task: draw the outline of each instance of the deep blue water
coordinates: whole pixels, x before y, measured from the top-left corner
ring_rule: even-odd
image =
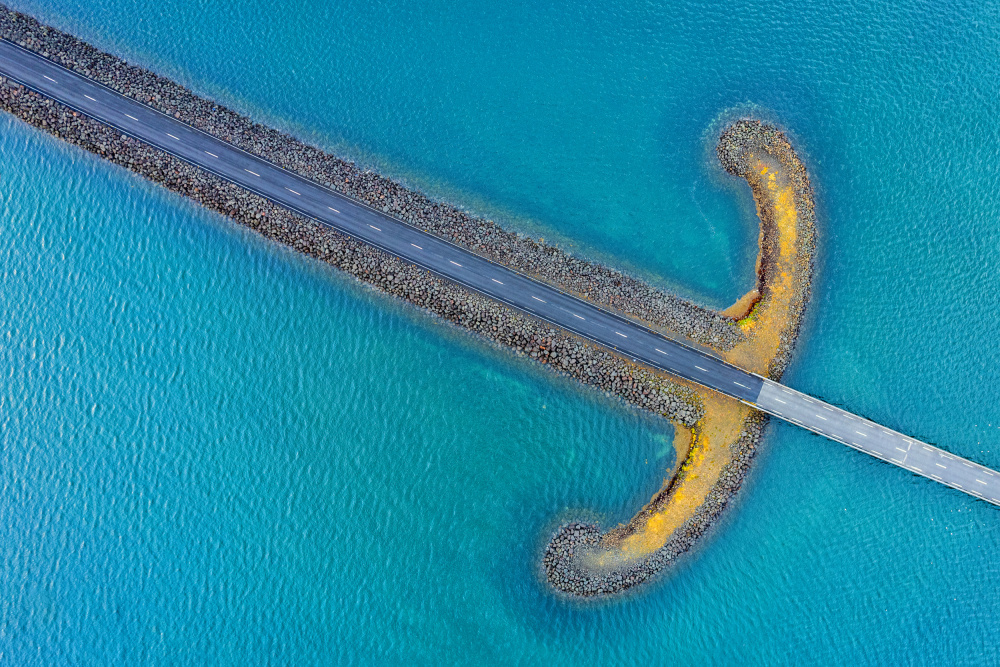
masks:
[[[668,429],[261,239],[116,168],[5,117],[0,119],[2,442],[0,457],[0,657],[5,664],[619,663],[997,664],[1000,660],[1000,514],[996,509],[791,427],[773,424],[748,486],[709,541],[671,575],[624,600],[583,608],[550,597],[534,570],[547,527],[568,510],[590,509],[609,522],[625,519],[650,496],[673,457]],[[186,0],[87,3],[48,0],[13,4],[252,114],[481,212],[633,268],[711,304],[725,304],[751,285],[757,227],[745,193],[735,196],[711,162],[711,129],[735,110],[753,109],[787,126],[813,173],[820,204],[821,253],[811,313],[788,383],[988,465],[1000,467],[1000,397],[995,332],[1000,310],[999,145],[1000,15],[991,5],[910,3],[577,4],[501,3],[196,3]]]

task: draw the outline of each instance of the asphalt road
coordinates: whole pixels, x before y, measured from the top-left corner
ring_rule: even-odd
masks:
[[[583,300],[532,279],[382,213],[252,155],[5,40],[0,40],[0,73],[75,110],[297,212],[487,296],[563,328],[645,364],[729,395],[785,420],[1000,506],[1000,474],[913,440],[722,361],[716,357],[673,340]]]
[[[1000,473],[917,440],[770,380],[764,380],[756,405],[759,409],[785,420],[915,473],[992,503],[1000,505]]]

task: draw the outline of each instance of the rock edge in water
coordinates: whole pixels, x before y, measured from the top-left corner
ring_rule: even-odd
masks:
[[[649,580],[690,549],[718,519],[730,500],[739,490],[756,454],[767,416],[754,411],[743,424],[743,430],[731,448],[733,459],[723,470],[718,481],[692,516],[668,538],[664,546],[650,554],[598,570],[588,565],[583,557],[589,554],[599,555],[605,547],[601,528],[593,523],[575,522],[565,523],[556,530],[543,554],[542,565],[546,578],[553,588],[568,595],[589,598],[619,593]],[[777,381],[788,366],[810,295],[815,249],[815,215],[813,194],[806,170],[783,133],[764,122],[743,119],[734,122],[724,130],[717,144],[717,157],[729,173],[751,182],[749,158],[756,152],[764,152],[778,160],[792,183],[799,224],[798,232],[803,233],[798,270],[801,277],[799,297],[767,375]],[[655,511],[654,506],[661,502],[669,502],[670,485],[666,484],[644,511]],[[778,239],[764,236],[761,240],[761,253],[774,252]],[[630,531],[643,517],[641,512],[625,528]],[[762,287],[769,277],[762,274],[758,276],[758,285]],[[768,263],[763,261],[759,271],[766,272]],[[759,204],[763,195],[755,190],[754,194]],[[763,230],[772,228],[762,220]],[[759,215],[768,214],[758,205]]]
[[[690,428],[702,415],[702,406],[693,391],[564,331],[474,293],[272,203],[0,77],[0,107],[29,124],[83,148],[228,217],[266,237],[339,268],[381,291],[404,299],[493,342],[645,410]],[[452,242],[671,335],[679,335],[720,350],[728,350],[743,338],[733,320],[606,266],[577,257],[414,191],[198,96],[178,84],[97,49],[83,41],[0,5],[0,36],[234,145]],[[704,532],[739,487],[760,436],[765,417],[756,414],[740,439],[740,452],[697,515],[634,571],[609,573],[601,580],[578,585],[557,555],[586,544],[600,531],[595,527],[572,523],[558,530],[542,560],[550,582],[559,590],[585,596],[614,593],[646,580],[687,549]],[[740,146],[726,146],[720,141],[719,156],[726,170],[740,176]],[[742,124],[760,138],[779,138],[778,144],[788,145],[781,133],[764,124]],[[770,375],[779,377],[794,344],[792,339]],[[802,187],[810,187],[803,171]]]
[[[0,87],[0,107],[34,126],[118,164],[230,218],[271,239],[326,262],[387,293],[402,298],[497,343],[643,409],[682,424],[692,425],[700,415],[701,405],[692,391],[573,335],[476,294],[285,209],[144,144],[6,80]],[[509,231],[492,222],[473,216],[322,151],[198,96],[178,84],[101,51],[83,41],[0,5],[0,35],[116,90],[261,157],[473,251],[645,323],[671,335],[679,335],[726,349],[741,338],[732,320],[604,266],[570,256],[559,249]]]

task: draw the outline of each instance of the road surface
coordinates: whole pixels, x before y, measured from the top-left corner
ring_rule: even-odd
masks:
[[[918,441],[722,361],[716,357],[673,340],[576,297],[539,282],[396,219],[252,155],[5,40],[0,40],[0,74],[94,119],[260,195],[276,203],[480,293],[563,328],[652,367],[726,394],[789,422],[989,502],[1000,505],[1000,474]]]

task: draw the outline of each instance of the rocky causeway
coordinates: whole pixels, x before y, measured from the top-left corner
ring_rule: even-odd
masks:
[[[693,439],[659,493],[628,525],[604,532],[592,523],[572,521],[558,527],[541,556],[541,574],[556,591],[575,597],[608,596],[646,581],[682,555],[708,530],[741,485],[760,442],[766,416],[750,409],[729,415],[730,407],[714,408],[717,395],[706,398],[707,390],[662,374],[321,225],[5,79],[0,86],[0,107],[27,123],[126,168],[267,237],[342,270],[378,290],[403,299],[496,344],[668,420]],[[789,363],[809,294],[815,233],[813,198],[807,172],[784,134],[770,124],[746,118],[729,124],[720,135],[716,153],[726,171],[750,184],[761,220],[758,289],[740,305],[745,312],[717,312],[650,285],[620,270],[582,258],[425,195],[198,96],[182,86],[0,5],[0,36],[188,124],[396,218],[668,335],[696,343],[776,381]],[[695,479],[703,458],[717,468],[698,494],[687,493],[680,511],[681,489]],[[709,434],[711,420],[723,412],[736,427],[720,438]],[[627,543],[632,546],[610,560],[598,556]],[[682,520],[653,522],[673,507]],[[788,228],[774,222],[783,213],[792,214]],[[636,535],[657,534],[635,548]],[[709,451],[724,453],[704,458]]]

